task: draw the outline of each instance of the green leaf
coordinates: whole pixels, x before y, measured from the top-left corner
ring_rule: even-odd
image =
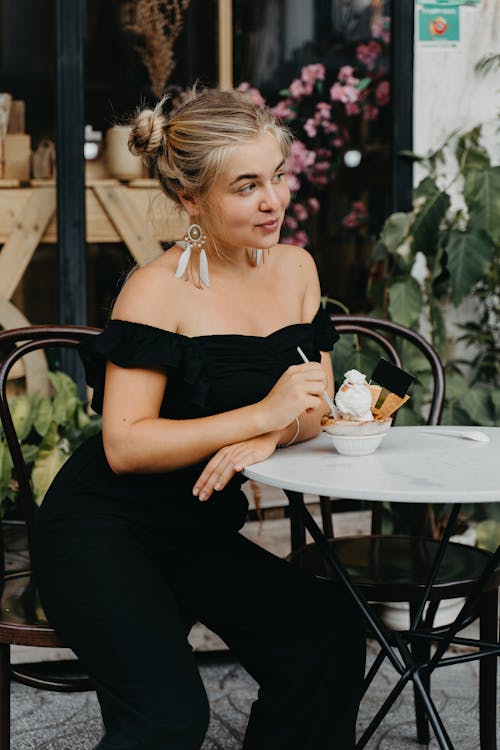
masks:
[[[466,425],[471,424],[471,418],[467,412],[459,406],[452,403],[444,407],[441,423],[444,425]]]
[[[464,175],[471,170],[484,170],[490,168],[490,159],[488,153],[479,143],[479,139],[481,132],[481,127],[476,127],[471,131],[462,135],[458,138],[455,151],[455,155],[461,171]]]
[[[332,357],[332,362],[334,370],[335,384],[341,384],[344,379],[344,373],[350,369],[356,369],[369,375],[372,372],[380,357],[379,351],[366,346],[361,348],[358,345],[356,338],[353,334],[342,334],[339,341],[335,345],[334,351]]]
[[[21,447],[21,451],[23,456],[23,458],[26,464],[29,464],[34,462],[38,454],[40,446],[28,443],[24,443]]]
[[[464,195],[469,211],[469,224],[471,228],[482,229],[490,236],[494,243],[500,244],[500,165],[486,169],[469,171],[466,176],[464,188]]]
[[[405,281],[395,282],[389,289],[389,311],[391,319],[408,327],[413,327],[418,321],[423,304],[421,288],[414,278],[410,277]]]
[[[500,520],[489,519],[479,522],[476,527],[477,537],[477,546],[483,549],[487,549],[491,552],[495,552],[500,542]]]
[[[394,254],[407,237],[414,214],[399,212],[390,215],[384,225],[380,236],[380,240],[385,246],[389,252]]]
[[[44,497],[49,486],[59,470],[65,462],[69,456],[69,453],[67,441],[61,441],[58,434],[57,425],[54,421],[50,427],[40,447],[37,458],[33,467],[31,476],[35,500],[39,506]]]
[[[409,426],[420,425],[424,423],[423,417],[407,405],[404,405],[397,413],[397,426]]]
[[[442,310],[440,305],[432,295],[429,295],[429,303],[430,319],[432,330],[432,343],[441,359],[445,358],[447,346],[447,338],[446,327]]]
[[[31,398],[26,394],[13,398],[11,405],[11,414],[15,430],[19,440],[21,442],[25,439],[31,430],[33,423],[33,411]]]
[[[11,456],[7,444],[2,440],[0,443],[0,489],[3,493],[11,477],[13,465]]]
[[[451,282],[451,298],[454,305],[458,306],[471,291],[474,285],[487,273],[493,253],[493,246],[489,237],[483,232],[475,230],[464,231],[452,230],[449,234],[446,250],[448,258],[447,266],[450,274]]]
[[[435,182],[429,177],[425,177],[414,191],[414,196],[416,207],[421,203],[410,231],[413,238],[413,250],[415,254],[420,251],[429,257],[437,252],[439,237],[439,228],[442,221],[450,204],[450,199],[446,192],[439,190]]]
[[[377,263],[382,260],[384,260],[387,256],[387,247],[383,242],[379,241],[380,242],[376,242],[373,248],[371,256],[371,260],[373,263]]]
[[[359,91],[361,91],[365,89],[371,84],[372,80],[370,77],[366,77],[359,80],[355,88]]]
[[[34,420],[33,425],[37,433],[43,438],[48,430],[50,425],[53,420],[53,411],[51,399],[48,397],[43,397],[40,401]]]
[[[397,155],[405,159],[416,162],[420,162],[424,161],[426,157],[418,154],[410,150],[400,150]]]
[[[490,426],[494,426],[494,408],[490,394],[490,389],[485,385],[481,384],[477,384],[468,388],[461,398],[461,405],[472,418],[475,424]]]
[[[491,395],[492,402],[494,406],[495,412],[495,421],[498,426],[500,423],[500,388],[495,388],[497,389],[492,390]]]
[[[446,398],[450,401],[459,401],[467,390],[469,386],[465,377],[457,373],[446,374]]]
[[[70,376],[61,371],[53,372],[49,371],[48,374],[49,379],[53,386],[57,394],[61,393],[65,393],[68,397],[73,396],[77,397],[77,386]]]

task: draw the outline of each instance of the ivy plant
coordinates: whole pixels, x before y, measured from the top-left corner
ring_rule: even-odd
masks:
[[[52,396],[42,396],[37,392],[31,395],[23,394],[13,398],[10,404],[14,425],[30,475],[35,501],[40,505],[53,478],[74,450],[86,439],[99,431],[101,426],[100,417],[96,415],[88,416],[86,409],[86,404],[79,399],[75,382],[64,372],[48,372],[53,392]],[[7,511],[10,514],[18,512],[18,485],[14,474],[12,461],[3,431],[0,427],[0,513],[3,517]]]

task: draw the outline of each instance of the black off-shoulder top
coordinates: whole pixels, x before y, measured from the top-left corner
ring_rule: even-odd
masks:
[[[330,351],[338,337],[327,313],[320,307],[312,322],[288,325],[266,336],[226,334],[189,337],[146,325],[112,319],[101,334],[91,335],[80,345],[80,354],[86,370],[88,384],[94,389],[93,409],[102,412],[106,361],[127,368],[164,368],[167,375],[167,385],[160,413],[163,418],[187,419],[212,415],[254,403],[263,398],[290,365],[303,362],[296,349],[299,345],[311,361],[320,361],[320,351]],[[247,502],[240,488],[244,478],[237,474],[222,491],[203,503],[192,495],[192,488],[205,464],[196,464],[180,470],[162,473],[115,475],[106,461],[101,435],[89,440],[70,457],[53,484],[43,505],[46,513],[89,512],[91,507],[98,513],[124,513],[151,518],[157,513],[166,514],[172,529],[192,531],[208,527],[239,529],[245,521]]]

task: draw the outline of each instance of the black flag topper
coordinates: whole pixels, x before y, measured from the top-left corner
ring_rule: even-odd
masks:
[[[415,377],[387,360],[380,358],[371,376],[371,380],[386,390],[395,394],[401,398],[404,398],[410,386],[415,379]]]

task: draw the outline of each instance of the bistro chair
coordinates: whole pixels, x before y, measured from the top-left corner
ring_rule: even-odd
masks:
[[[56,348],[76,348],[85,337],[100,333],[100,329],[83,326],[64,325],[36,326],[0,331],[0,420],[12,459],[19,488],[20,503],[26,525],[26,549],[23,564],[18,564],[23,557],[16,548],[17,569],[12,571],[12,564],[6,564],[4,545],[0,543],[0,750],[10,750],[10,681],[14,680],[35,688],[66,692],[75,692],[95,689],[88,677],[83,673],[77,660],[25,665],[12,665],[10,659],[10,645],[14,645],[60,648],[65,646],[48,622],[39,601],[36,584],[31,568],[30,541],[32,525],[37,511],[26,465],[14,426],[7,396],[7,380],[13,366],[22,357],[34,351]],[[187,634],[195,622],[187,612],[181,612]]]
[[[93,689],[88,677],[82,672],[77,661],[52,662],[39,665],[10,664],[10,645],[14,645],[60,648],[64,645],[46,619],[40,604],[35,581],[31,571],[30,542],[31,530],[37,507],[34,500],[27,469],[14,427],[7,397],[7,379],[13,365],[25,354],[49,347],[76,347],[86,335],[98,333],[98,329],[81,326],[34,326],[0,332],[0,351],[4,353],[0,367],[0,417],[4,434],[13,462],[15,474],[19,487],[20,504],[26,526],[26,546],[25,564],[14,570],[6,563],[5,554],[8,550],[1,549],[0,570],[0,750],[8,750],[10,746],[10,681],[14,680],[32,687],[65,692],[81,691]]]
[[[381,503],[375,503],[371,535],[335,539],[331,515],[332,498],[320,497],[323,530],[331,548],[350,573],[351,579],[371,602],[408,602],[411,621],[415,618],[429,572],[440,542],[423,534],[421,507],[409,510],[415,522],[412,535],[381,535]],[[377,344],[389,360],[400,367],[404,365],[393,340],[404,340],[412,344],[427,358],[432,374],[432,392],[427,425],[439,425],[443,407],[445,384],[443,368],[437,353],[420,334],[395,322],[359,315],[336,315],[331,318],[339,333],[354,333]],[[434,620],[440,601],[469,595],[492,556],[486,551],[458,543],[449,543],[439,574],[430,593],[428,607],[421,621],[421,628],[439,635],[442,629],[434,627]],[[479,659],[479,713],[481,750],[496,750],[496,692],[497,656],[493,655]],[[305,544],[305,529],[296,505],[300,494],[286,491],[290,504],[292,547],[290,560],[317,576],[331,578],[331,571],[315,544]],[[497,568],[481,598],[479,607],[469,621],[479,618],[480,641],[498,641],[498,587],[500,583],[500,570]],[[418,743],[427,744],[430,738],[428,719],[420,695],[414,692]],[[412,647],[415,658],[428,659],[430,652],[430,641],[423,639]],[[377,659],[365,678],[364,691],[368,688],[382,662]],[[426,686],[430,685],[430,677],[426,677]]]

